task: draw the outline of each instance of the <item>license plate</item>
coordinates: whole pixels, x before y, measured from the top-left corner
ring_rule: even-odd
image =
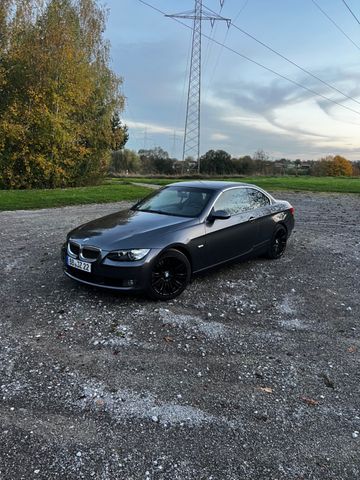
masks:
[[[68,256],[67,258],[67,262],[69,266],[89,273],[91,272],[91,263],[81,261]]]

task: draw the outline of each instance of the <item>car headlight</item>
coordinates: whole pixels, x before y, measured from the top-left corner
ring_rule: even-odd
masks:
[[[115,261],[135,261],[143,259],[148,253],[149,253],[150,249],[131,249],[127,250],[120,250],[111,252],[107,255],[107,259],[108,258]]]

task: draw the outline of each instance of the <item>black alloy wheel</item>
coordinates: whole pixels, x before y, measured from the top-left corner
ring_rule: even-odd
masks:
[[[286,248],[287,242],[287,231],[285,227],[281,225],[279,225],[274,232],[268,252],[268,257],[272,259],[277,259],[283,256]]]
[[[168,300],[174,298],[179,295],[184,291],[190,280],[191,272],[191,266],[187,257],[179,251],[174,249],[169,249],[156,259],[151,271],[148,293],[152,298],[162,300]]]

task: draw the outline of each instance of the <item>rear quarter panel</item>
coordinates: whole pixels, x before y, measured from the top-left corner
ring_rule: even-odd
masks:
[[[258,232],[258,243],[257,248],[266,248],[270,241],[277,225],[280,224],[284,224],[288,232],[288,237],[291,233],[294,226],[294,218],[290,211],[291,205],[285,201],[277,201],[276,199],[275,203],[263,208],[259,209],[257,219],[259,227]]]

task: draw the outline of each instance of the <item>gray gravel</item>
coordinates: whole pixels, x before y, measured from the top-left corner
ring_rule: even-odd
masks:
[[[296,208],[297,224],[284,258],[277,261],[258,259],[224,268],[195,279],[183,295],[170,303],[152,302],[141,296],[123,295],[79,286],[63,276],[59,256],[60,247],[67,231],[82,222],[117,210],[125,204],[93,205],[48,210],[0,212],[2,249],[0,295],[1,308],[0,339],[0,479],[122,480],[141,479],[248,480],[360,479],[359,274],[360,257],[359,196],[274,192],[275,196],[289,200]]]

